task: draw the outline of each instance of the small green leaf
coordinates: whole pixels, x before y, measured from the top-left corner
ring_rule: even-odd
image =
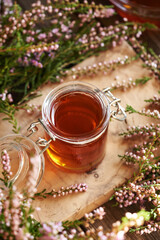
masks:
[[[142,77],[144,78],[136,79],[135,81],[136,85],[140,84],[144,84],[150,80],[152,78],[148,77]]]
[[[129,114],[133,113],[137,113],[137,111],[131,106],[127,104],[125,111],[129,113]]]

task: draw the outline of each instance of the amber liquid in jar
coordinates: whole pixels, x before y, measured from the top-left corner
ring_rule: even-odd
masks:
[[[51,142],[50,146],[47,150],[48,155],[50,160],[56,165],[60,167],[64,170],[75,172],[85,172],[93,169],[100,163],[104,156],[105,152],[105,147],[107,131],[107,126],[96,138],[96,134],[99,130],[104,117],[103,114],[102,104],[100,100],[92,94],[85,92],[75,91],[71,91],[59,96],[53,100],[51,105],[50,112],[50,131],[55,134],[56,140]],[[88,137],[89,138],[93,136],[92,141],[87,141]],[[47,140],[51,137],[47,136]],[[60,137],[56,137],[57,135]]]
[[[160,27],[160,0],[153,0],[155,1],[147,0],[111,0],[112,3],[115,4],[117,10],[122,17],[127,17],[129,21],[148,22],[152,23]]]

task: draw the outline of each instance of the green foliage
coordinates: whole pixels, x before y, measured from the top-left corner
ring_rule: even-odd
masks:
[[[137,113],[137,111],[131,106],[127,104],[125,111],[129,113],[129,114],[133,113]]]
[[[5,40],[0,48],[0,91],[2,94],[6,90],[13,95],[14,104],[8,105],[5,112],[2,101],[0,101],[0,111],[6,114],[8,119],[13,125],[13,131],[17,133],[20,131],[15,118],[16,107],[19,103],[24,101],[25,98],[43,84],[49,82],[47,81],[55,82],[59,81],[64,72],[87,58],[91,56],[96,55],[110,47],[113,41],[119,41],[123,35],[121,30],[117,32],[113,31],[113,34],[107,34],[102,38],[101,31],[98,26],[102,26],[103,27],[99,19],[94,17],[94,13],[97,11],[105,11],[113,7],[112,5],[105,5],[90,3],[90,4],[77,1],[76,3],[71,1],[56,1],[50,6],[54,10],[61,11],[62,17],[55,11],[51,13],[44,11],[44,17],[34,15],[33,8],[35,12],[39,7],[38,5],[33,7],[23,13],[19,5],[15,3],[7,15],[2,16],[1,23],[2,21],[3,30],[0,34],[0,39]],[[125,29],[125,35],[129,37],[135,35],[139,30],[144,32],[146,28],[153,28],[152,24],[136,24],[136,29],[133,22],[122,22],[112,27],[114,28]],[[88,15],[88,19],[86,22],[82,22],[79,14]],[[92,36],[92,30],[95,29],[96,38]],[[46,35],[45,39],[39,37],[41,33]],[[67,32],[63,31],[62,25],[69,30]],[[108,28],[103,28],[106,33],[110,31]],[[13,23],[12,18],[16,20],[16,25]],[[26,21],[24,27],[22,21]],[[58,49],[54,49],[55,45],[57,45]],[[5,34],[8,38],[3,39]],[[59,32],[53,34],[55,30]],[[83,37],[87,40],[82,41]],[[53,50],[49,49],[53,46]],[[4,31],[9,28],[9,31]],[[27,40],[28,37],[32,40]],[[65,9],[72,9],[69,11]],[[69,26],[74,25],[72,28]]]
[[[144,84],[148,82],[151,78],[150,77],[146,77],[145,75],[145,77],[138,79],[135,80],[136,85],[141,84],[143,85]]]
[[[14,130],[11,130],[15,133],[19,133],[20,129],[20,127],[18,125],[17,120],[15,116],[16,110],[16,108],[14,104],[11,104],[7,101],[2,101],[0,98],[0,113],[2,113],[6,115],[8,117],[3,118],[3,120],[7,120],[8,122],[12,124],[12,129]]]
[[[63,227],[67,230],[71,228],[77,228],[82,225],[83,221],[84,220],[67,221],[69,220],[63,222]]]

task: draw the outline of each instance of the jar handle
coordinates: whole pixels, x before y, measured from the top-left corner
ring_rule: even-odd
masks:
[[[124,121],[126,118],[126,114],[124,109],[120,104],[120,102],[121,100],[117,98],[112,94],[110,90],[112,88],[108,87],[102,90],[102,92],[107,96],[110,106],[112,106],[116,109],[114,110],[112,110],[111,113],[111,117],[120,121]]]
[[[41,155],[49,146],[51,141],[55,141],[55,138],[51,137],[49,132],[45,125],[44,124],[42,119],[38,119],[38,121],[36,122],[31,123],[30,127],[26,130],[30,132],[27,136],[28,137],[29,137],[34,133],[38,131],[38,129],[37,125],[41,124],[42,126],[48,134],[50,137],[51,138],[47,141],[46,139],[39,137],[39,139],[35,142],[38,146],[43,147],[44,147],[40,152]]]

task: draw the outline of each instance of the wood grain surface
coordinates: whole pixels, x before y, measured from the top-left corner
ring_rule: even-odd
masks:
[[[87,192],[83,193],[73,194],[66,197],[55,198],[49,197],[46,199],[41,199],[37,198],[34,202],[34,206],[41,206],[41,211],[35,214],[36,219],[40,221],[54,221],[81,218],[85,212],[89,212],[107,201],[113,193],[113,189],[131,177],[135,169],[128,167],[121,162],[118,156],[118,154],[122,155],[129,145],[123,141],[119,134],[121,132],[126,130],[128,125],[141,125],[147,123],[150,119],[133,114],[127,116],[127,120],[125,122],[121,122],[114,120],[110,121],[106,149],[106,154],[101,164],[93,172],[81,174],[68,173],[61,171],[51,164],[47,157],[45,159],[45,170],[44,175],[38,189],[39,191],[45,188],[49,191],[53,189],[53,188],[57,190],[62,186],[66,187],[76,183],[86,182],[88,186]],[[114,71],[112,71],[106,75],[100,73],[96,76],[91,78],[84,77],[79,80],[91,83],[101,89],[110,86],[112,82],[115,82],[115,76],[118,75],[122,79],[127,80],[130,76],[134,79],[149,76],[149,71],[142,67],[142,60],[137,60],[129,64],[119,67]],[[123,92],[118,90],[114,91],[115,96],[121,99],[121,105],[125,107],[127,104],[132,105],[135,109],[140,110],[146,105],[143,99],[149,98],[156,94],[159,86],[159,82],[153,78],[153,79],[143,86],[138,86],[127,91]],[[125,42],[122,45],[102,53],[96,57],[92,57],[84,61],[81,65],[86,66],[100,62],[113,60],[119,57],[123,60],[125,56],[134,56],[135,54],[131,47]],[[29,116],[22,111],[18,112],[17,117],[19,123],[22,127],[22,133],[26,134],[26,130],[32,121],[36,121],[38,116]],[[51,91],[57,84],[47,84],[41,88],[42,97],[33,100],[33,102],[37,104],[41,103],[42,104],[47,93]],[[8,123],[3,121],[0,127],[0,136],[8,135],[10,132]],[[44,134],[43,129],[40,128],[36,137],[43,137]],[[67,79],[64,81],[72,81],[72,79]],[[60,212],[56,210],[60,208]]]

